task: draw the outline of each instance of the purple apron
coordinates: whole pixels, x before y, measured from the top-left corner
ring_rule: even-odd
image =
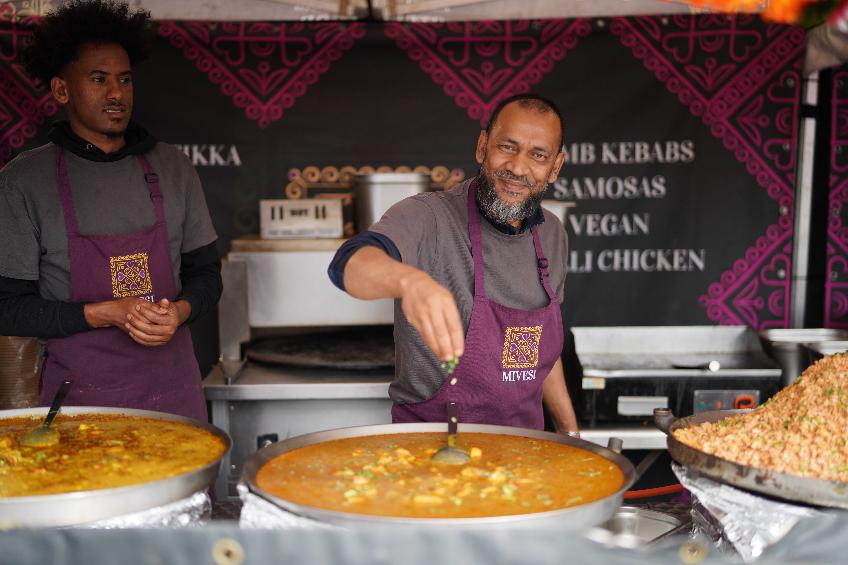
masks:
[[[469,232],[475,272],[475,291],[470,323],[465,340],[464,353],[455,369],[434,397],[422,402],[401,404],[395,403],[392,408],[393,423],[447,421],[447,404],[457,403],[460,422],[491,424],[540,429],[544,427],[542,407],[542,389],[544,380],[560,357],[563,341],[563,332],[559,302],[549,282],[548,260],[544,256],[536,226],[531,229],[540,280],[550,300],[548,306],[530,311],[506,307],[487,298],[484,281],[485,274],[480,217],[476,204],[476,183],[472,182],[468,192],[468,212]]]
[[[199,369],[194,353],[189,329],[182,325],[166,345],[148,348],[135,342],[119,328],[113,327],[95,329],[66,337],[47,340],[44,367],[40,383],[40,403],[48,405],[62,381],[70,377],[73,383],[66,400],[66,405],[106,406],[156,410],[206,421],[207,416]],[[173,301],[176,297],[176,286],[170,255],[163,200],[157,176],[144,156],[138,155],[155,213],[155,222],[151,228],[133,233],[109,235],[82,235],[79,230],[63,149],[57,146],[56,160],[58,185],[67,233],[70,268],[70,301],[88,303],[135,297],[155,302],[163,298]]]

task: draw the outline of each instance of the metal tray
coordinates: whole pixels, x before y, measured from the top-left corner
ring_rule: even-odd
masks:
[[[0,497],[0,528],[21,527],[49,527],[77,525],[145,510],[180,500],[206,488],[214,481],[220,469],[220,463],[231,447],[231,440],[225,432],[207,423],[180,416],[153,411],[104,407],[62,407],[62,413],[68,415],[93,414],[116,414],[179,422],[209,431],[224,441],[227,448],[217,459],[203,467],[190,472],[155,481],[121,487],[48,495],[17,497]],[[0,411],[0,419],[18,417],[44,417],[47,407]]]
[[[677,462],[712,479],[747,490],[777,498],[809,505],[848,509],[848,483],[803,477],[739,464],[701,451],[677,441],[672,432],[705,422],[714,422],[731,416],[748,412],[747,410],[728,410],[726,411],[708,411],[677,420],[667,412],[655,411],[655,420],[658,427],[667,433],[667,444],[670,455]]]
[[[406,518],[379,516],[333,511],[300,504],[277,497],[259,488],[256,482],[257,473],[264,464],[279,455],[301,447],[332,440],[383,434],[426,432],[447,432],[446,423],[414,423],[410,424],[392,424],[352,427],[307,434],[288,439],[271,445],[258,451],[247,459],[242,469],[242,479],[251,491],[286,511],[322,522],[347,527],[438,526],[472,528],[511,527],[556,527],[562,530],[586,530],[610,518],[622,503],[624,492],[635,482],[635,469],[626,457],[611,450],[577,438],[536,430],[503,426],[476,424],[460,424],[459,433],[471,432],[510,435],[553,441],[590,451],[603,457],[618,466],[624,474],[624,481],[619,490],[605,498],[578,506],[545,512],[489,517],[467,518]]]
[[[615,513],[612,518],[587,533],[587,537],[599,542],[626,548],[634,548],[653,543],[670,536],[684,531],[692,525],[669,514],[649,509],[630,506],[621,506]]]

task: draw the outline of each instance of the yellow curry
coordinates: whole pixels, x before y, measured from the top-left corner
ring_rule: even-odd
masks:
[[[19,444],[20,436],[42,423],[40,418],[21,417],[0,419],[0,497],[45,495],[117,487],[158,480],[201,468],[217,459],[226,450],[225,442],[208,431],[178,422],[113,414],[87,414],[71,416],[60,414],[52,424],[60,433],[60,444],[47,447],[27,447]]]
[[[298,504],[330,510],[382,516],[442,518],[479,517],[534,513],[580,505],[609,496],[621,488],[625,477],[618,466],[590,451],[550,441],[498,434],[462,433],[457,436],[457,446],[469,452],[472,461],[464,465],[450,465],[431,462],[431,456],[445,441],[444,433],[407,433],[358,437],[324,442],[287,452],[266,463],[257,474],[257,486],[270,494]]]

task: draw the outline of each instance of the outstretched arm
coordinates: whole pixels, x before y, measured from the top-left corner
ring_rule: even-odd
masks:
[[[441,359],[447,361],[463,353],[464,333],[459,312],[453,295],[424,271],[392,259],[382,250],[372,246],[365,246],[356,251],[349,259],[344,270],[344,288],[354,297],[367,300],[385,298],[400,299],[404,316],[419,333],[427,346]]]

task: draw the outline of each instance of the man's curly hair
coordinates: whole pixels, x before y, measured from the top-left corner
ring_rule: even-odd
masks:
[[[111,0],[72,0],[46,15],[38,26],[34,28],[32,36],[22,55],[25,67],[30,75],[48,85],[53,77],[61,75],[66,66],[78,58],[81,46],[86,43],[116,43],[125,49],[132,65],[144,60],[148,54],[150,41],[149,30],[150,13],[144,10],[130,11],[128,4]]]

